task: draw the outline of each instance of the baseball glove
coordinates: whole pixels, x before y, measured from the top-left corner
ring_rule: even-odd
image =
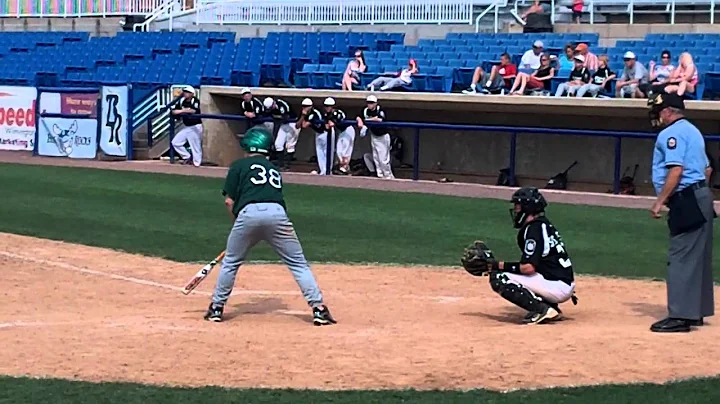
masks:
[[[482,276],[488,273],[496,262],[496,260],[492,252],[486,244],[482,241],[476,241],[465,249],[461,261],[462,265],[466,271],[475,276]]]

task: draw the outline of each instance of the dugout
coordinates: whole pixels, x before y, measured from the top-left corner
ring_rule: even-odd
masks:
[[[509,165],[512,143],[514,139],[516,175],[520,184],[542,186],[549,177],[565,169],[574,159],[580,162],[570,173],[570,189],[604,192],[611,187],[617,167],[615,161],[618,145],[614,132],[650,132],[645,100],[575,98],[563,97],[553,98],[420,93],[377,93],[379,101],[393,122],[437,123],[503,127],[502,131],[441,129],[406,127],[395,130],[405,141],[405,162],[412,164],[414,137],[419,133],[419,160],[420,178],[427,179],[445,177],[464,182],[494,183],[499,170]],[[204,145],[206,158],[225,167],[242,154],[234,134],[244,132],[245,121],[204,119],[205,133]],[[323,99],[331,95],[350,118],[361,112],[367,92],[266,88],[255,88],[252,93],[259,98],[269,96],[282,98],[297,108],[304,97],[311,97],[320,111]],[[650,192],[650,168],[654,141],[650,138],[639,138],[628,136],[621,139],[620,168],[641,164],[635,181],[641,191]],[[201,97],[203,114],[240,114],[240,88],[204,86]],[[720,101],[688,101],[686,114],[707,136],[720,134]],[[315,153],[313,132],[302,132],[295,154],[299,160],[307,160]],[[357,137],[353,158],[358,158],[369,149],[369,140]],[[507,127],[542,128],[540,132],[509,131]],[[718,156],[718,142],[708,142],[711,153]],[[573,132],[593,130],[592,136]]]

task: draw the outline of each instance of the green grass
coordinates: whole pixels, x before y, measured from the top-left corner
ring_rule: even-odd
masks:
[[[505,403],[542,404],[583,403],[611,403],[615,404],[630,403],[720,403],[720,378],[697,379],[661,385],[644,384],[630,385],[611,385],[502,393],[480,390],[463,392],[457,391],[349,391],[331,392],[311,390],[229,389],[212,387],[193,389],[152,386],[124,383],[100,383],[77,382],[54,379],[40,379],[0,377],[0,403],[25,403],[38,402],[58,404],[93,404],[100,403],[139,404],[162,403],[182,404],[209,403],[231,403],[244,404],[257,403],[280,404],[315,403],[376,404],[408,403],[419,404],[460,403],[482,403],[486,404]]]
[[[222,204],[220,179],[67,168],[0,164],[0,231],[117,249],[181,261],[205,261],[222,250],[231,224]],[[286,185],[286,197],[290,214],[310,261],[361,262],[436,265],[457,265],[462,248],[474,239],[485,239],[501,259],[514,259],[518,254],[515,242],[516,231],[510,225],[507,202],[415,194]],[[278,390],[185,389],[113,383],[96,384],[61,380],[0,377],[0,403],[169,403],[363,403],[553,403],[720,403],[720,378],[694,380],[664,385],[605,386],[516,392],[505,394],[480,390],[467,392],[365,391],[337,392]],[[650,219],[647,211],[553,204],[547,212],[562,233],[577,272],[628,277],[664,277],[668,234],[664,222]],[[265,246],[252,252],[251,260],[276,260],[274,254]]]
[[[0,182],[2,189],[0,216],[0,231],[22,234],[110,248],[183,261],[206,261],[223,249],[231,223],[222,203],[220,179],[55,167],[23,166],[0,164]],[[317,262],[370,262],[433,265],[458,265],[463,247],[475,239],[483,239],[495,250],[499,258],[511,260],[517,258],[516,233],[510,224],[507,202],[429,195],[291,185],[286,185],[288,209],[309,260]],[[568,247],[577,272],[629,277],[665,277],[667,231],[664,221],[650,219],[647,211],[637,210],[552,204],[547,213],[559,229]],[[264,246],[253,251],[250,260],[276,260],[274,253]],[[720,257],[715,256],[715,267],[719,268]]]

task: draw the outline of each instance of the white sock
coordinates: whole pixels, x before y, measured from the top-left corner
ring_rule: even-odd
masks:
[[[473,91],[474,90],[476,89],[476,83],[472,83],[470,87]]]

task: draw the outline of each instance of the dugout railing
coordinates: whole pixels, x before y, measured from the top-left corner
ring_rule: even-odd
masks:
[[[517,134],[558,135],[602,137],[615,138],[614,149],[613,194],[619,194],[620,190],[622,155],[622,140],[626,138],[637,139],[656,139],[657,133],[648,132],[610,131],[571,129],[560,129],[512,126],[476,125],[431,123],[409,122],[373,122],[369,121],[365,123],[370,128],[374,127],[414,129],[413,140],[412,180],[418,181],[420,172],[419,167],[420,159],[421,133],[423,129],[506,133],[510,134],[509,159],[508,167],[510,184],[516,184],[516,160]],[[203,119],[211,119],[241,121],[248,121],[246,117],[242,115],[216,114],[196,114],[191,116]],[[704,135],[705,141],[720,141],[720,135]],[[327,160],[326,175],[330,175],[333,158]],[[171,123],[169,137],[171,143],[175,133],[175,125]],[[332,143],[328,141],[327,156],[333,156]],[[169,147],[170,160],[173,164],[175,159],[173,148]],[[254,122],[273,122],[271,118],[254,119]],[[355,126],[356,121],[348,119],[344,123]],[[172,121],[178,118],[171,116]],[[152,137],[151,129],[148,136]]]

